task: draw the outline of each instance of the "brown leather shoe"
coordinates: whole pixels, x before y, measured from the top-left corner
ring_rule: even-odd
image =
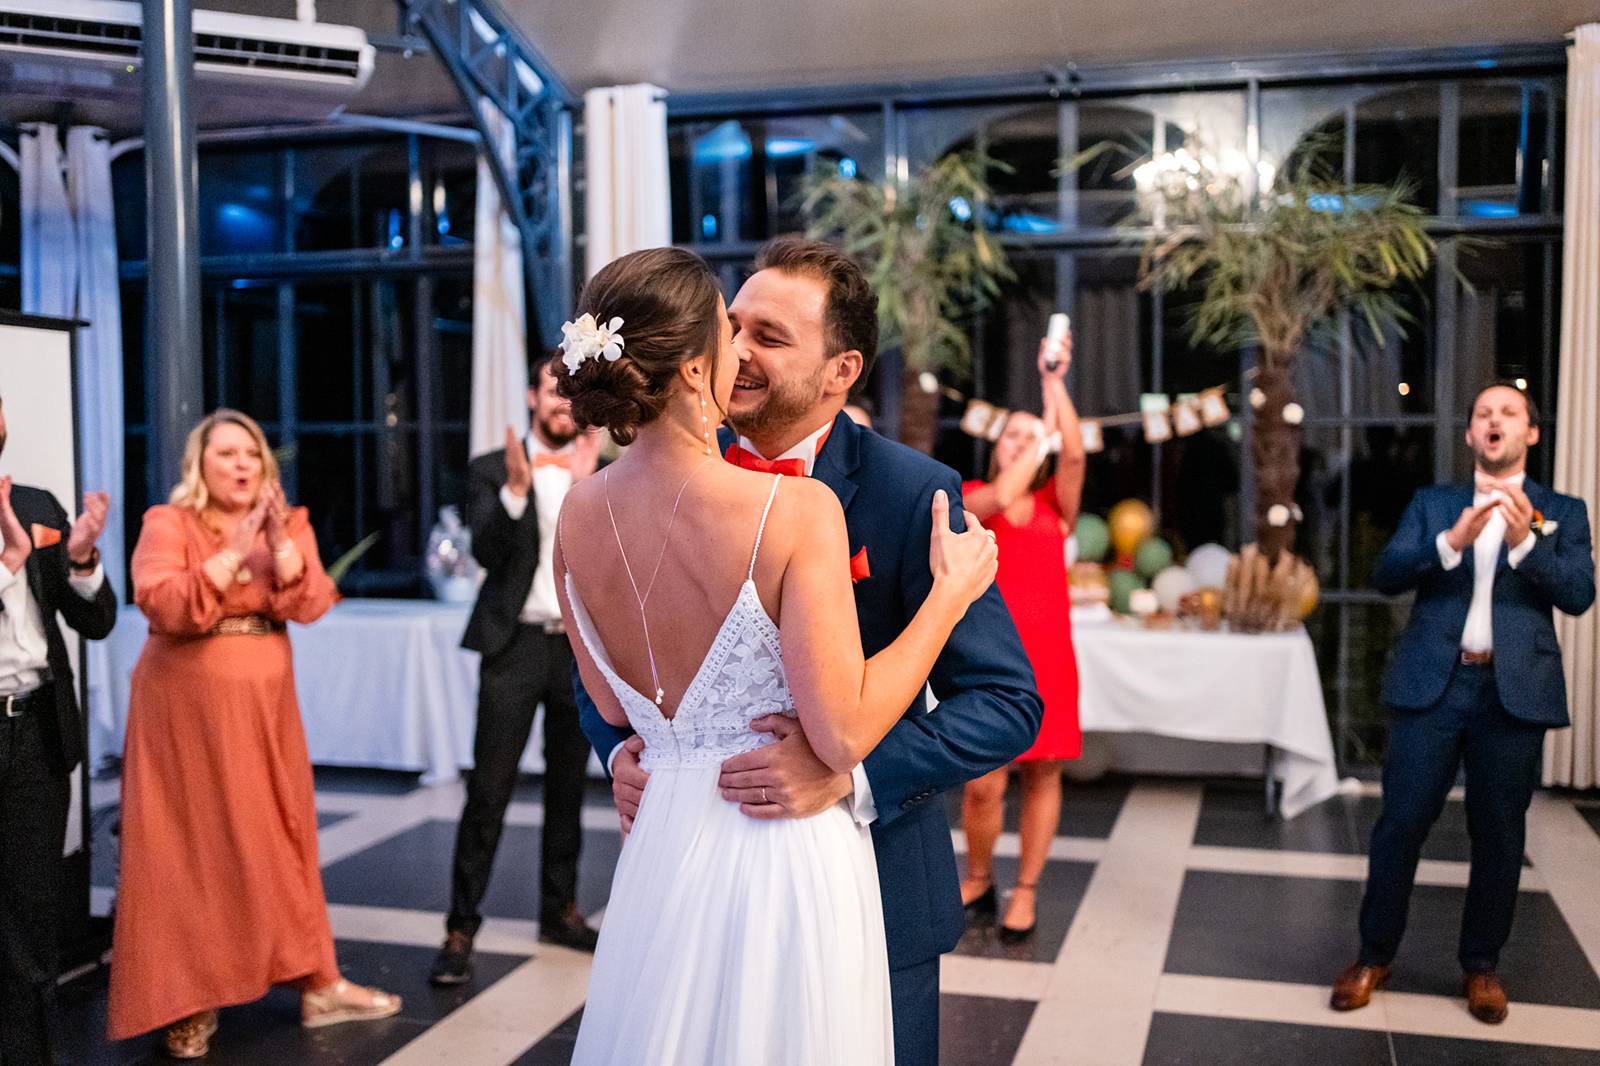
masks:
[[[1336,979],[1329,1004],[1334,1010],[1349,1011],[1367,1006],[1374,991],[1383,987],[1391,972],[1391,966],[1373,966],[1358,962],[1345,969]]]
[[[1464,982],[1469,1011],[1473,1017],[1486,1024],[1501,1024],[1508,1016],[1508,997],[1502,984],[1493,971],[1464,974]]]

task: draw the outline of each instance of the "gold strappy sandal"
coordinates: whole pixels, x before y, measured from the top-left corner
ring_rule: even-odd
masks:
[[[355,985],[342,978],[326,989],[302,992],[302,1024],[304,1028],[316,1028],[354,1021],[376,1020],[393,1016],[402,1009],[401,997],[376,989]],[[361,992],[367,995],[362,998],[357,998]]]
[[[217,1011],[213,1010],[198,1013],[166,1028],[163,1035],[164,1052],[171,1058],[185,1060],[202,1058],[209,1052],[209,1039],[216,1033],[219,1023]]]

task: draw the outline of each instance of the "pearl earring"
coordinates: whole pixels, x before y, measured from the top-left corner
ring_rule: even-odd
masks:
[[[700,403],[702,414],[702,431],[706,446],[706,454],[711,457],[714,453],[709,425],[708,412],[704,385],[700,391]]]

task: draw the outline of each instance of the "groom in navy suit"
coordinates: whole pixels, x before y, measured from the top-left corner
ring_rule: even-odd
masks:
[[[1398,642],[1380,697],[1392,711],[1389,748],[1383,779],[1383,810],[1371,840],[1367,886],[1360,913],[1360,957],[1335,982],[1331,1005],[1340,1011],[1363,1007],[1387,978],[1403,933],[1420,850],[1464,762],[1471,865],[1458,951],[1470,1013],[1484,1023],[1497,1024],[1508,1015],[1507,995],[1494,969],[1511,929],[1521,876],[1526,814],[1539,774],[1545,730],[1568,725],[1567,695],[1552,609],[1576,616],[1590,607],[1596,594],[1586,503],[1525,480],[1526,449],[1540,438],[1534,402],[1517,387],[1497,383],[1474,397],[1466,440],[1475,458],[1475,482],[1427,487],[1417,492],[1376,564],[1373,584],[1386,595],[1417,591],[1411,617]]]
[[[955,946],[965,926],[949,827],[939,795],[1008,763],[1032,744],[1043,713],[1031,667],[998,589],[992,586],[959,623],[928,679],[940,705],[929,714],[921,696],[853,774],[836,774],[815,756],[796,722],[776,715],[754,723],[779,741],[726,762],[721,779],[724,798],[755,818],[806,818],[845,800],[859,823],[871,826],[882,892],[891,982],[896,1063],[900,1066],[933,1066],[938,1060],[939,959]],[[769,241],[759,252],[754,273],[728,308],[741,365],[728,414],[739,436],[722,431],[727,459],[753,469],[819,478],[836,493],[845,511],[863,650],[869,657],[891,644],[930,592],[931,500],[936,489],[950,494],[952,525],[961,528],[960,480],[949,467],[862,428],[842,413],[852,387],[870,371],[877,347],[876,300],[859,268],[828,244],[790,237]],[[624,831],[630,827],[646,778],[637,761],[642,741],[606,724],[578,684],[581,721],[596,751],[607,756]]]

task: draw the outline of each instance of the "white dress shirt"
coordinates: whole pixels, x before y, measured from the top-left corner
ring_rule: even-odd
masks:
[[[32,691],[40,685],[48,668],[48,644],[44,618],[38,605],[34,603],[25,573],[11,571],[0,563],[0,600],[5,610],[0,612],[0,697]],[[104,581],[104,568],[98,564],[91,573],[84,576],[69,574],[69,586],[83,599],[90,600],[95,597]]]
[[[553,574],[553,556],[558,518],[565,496],[574,482],[570,469],[557,465],[534,466],[532,487],[540,536],[538,561],[532,583],[519,618],[525,624],[542,625],[559,620],[561,616]],[[535,463],[538,455],[574,455],[576,450],[575,441],[559,449],[548,449],[531,431],[524,442],[530,463]],[[519,521],[526,512],[529,499],[525,496],[517,497],[502,485],[499,496],[505,511],[513,521]]]
[[[1492,597],[1500,547],[1504,540],[1507,525],[1503,511],[1496,507],[1473,544],[1474,557],[1473,592],[1460,643],[1461,650],[1480,653],[1493,652]],[[1446,571],[1453,570],[1463,562],[1464,552],[1456,551],[1448,542],[1448,529],[1437,534],[1436,542],[1441,564]],[[1536,535],[1530,531],[1523,541],[1508,551],[1508,565],[1516,568],[1536,544]],[[1487,503],[1495,494],[1480,487],[1474,494],[1473,507]],[[1519,474],[1501,480],[1520,487],[1526,475]]]
[[[737,441],[741,449],[773,462],[794,459],[801,459],[805,465],[805,476],[813,476],[815,464],[825,437],[834,425],[831,420],[779,455],[772,457],[765,456],[746,438],[741,436]],[[852,771],[853,794],[850,806],[851,815],[861,826],[868,826],[877,819],[878,813],[870,785],[863,764],[858,764]],[[615,746],[607,759],[607,767],[612,767],[622,744]]]

